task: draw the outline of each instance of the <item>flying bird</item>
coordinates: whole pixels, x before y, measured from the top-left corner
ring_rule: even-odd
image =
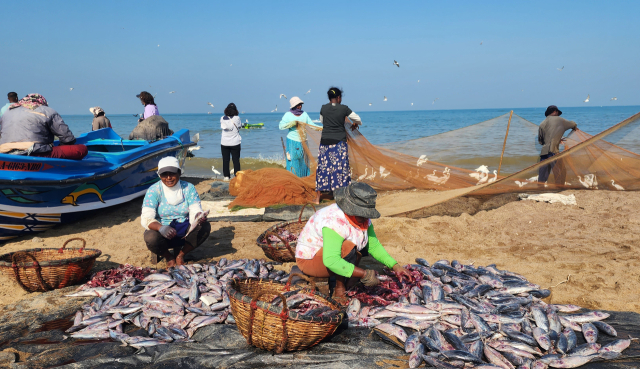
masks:
[[[70,88],[70,92],[71,91],[75,88]]]
[[[168,93],[172,94],[176,92],[175,91],[171,91]]]
[[[440,99],[439,98],[435,98],[432,103],[433,104],[435,104],[436,100]]]
[[[311,92],[311,89],[309,89],[305,94],[305,95]]]
[[[481,41],[480,44],[481,45],[484,43]]]
[[[416,81],[419,83],[420,81],[421,80]]]
[[[369,103],[369,106],[372,106],[372,103]]]
[[[230,68],[232,65],[233,64],[230,64]]]
[[[214,106],[211,102],[207,102],[207,104],[211,106],[213,109],[214,107]]]
[[[397,62],[395,59],[393,64],[397,66],[398,68],[400,66],[398,62]]]
[[[275,109],[270,112],[277,112],[277,104],[275,108]]]
[[[617,97],[612,97],[611,100],[613,101],[617,100]]]
[[[558,71],[562,71],[564,68],[564,66],[560,67],[562,68],[557,68]]]
[[[411,106],[413,106],[413,103],[411,103]]]
[[[385,95],[383,101],[387,101],[387,97]]]
[[[279,96],[280,99],[284,97],[284,99],[287,99],[287,96],[284,94],[280,94],[280,98]]]
[[[585,102],[589,102],[590,100],[590,96],[589,93],[587,97],[584,101]]]
[[[157,47],[161,46],[159,45],[158,43]]]

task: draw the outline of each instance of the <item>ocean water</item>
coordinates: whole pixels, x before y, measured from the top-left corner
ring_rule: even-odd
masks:
[[[471,110],[444,110],[373,112],[357,112],[364,122],[360,132],[374,145],[410,140],[433,135],[465,127],[509,113],[510,109],[473,109]],[[254,169],[266,166],[275,166],[283,164],[283,152],[281,137],[285,139],[286,131],[278,130],[278,124],[284,112],[240,115],[241,121],[252,123],[264,123],[264,128],[256,129],[242,130],[242,150],[241,154],[243,169],[249,168]],[[168,114],[162,116],[169,122],[171,130],[189,129],[192,135],[199,132],[201,149],[195,152],[196,158],[187,162],[187,169],[190,174],[199,175],[211,175],[211,165],[221,171],[220,134],[220,116],[215,114]],[[580,129],[591,134],[596,134],[617,123],[639,112],[640,106],[621,106],[619,107],[577,107],[561,108],[564,118],[577,122]],[[107,115],[116,133],[126,139],[137,123],[137,117],[126,115]],[[76,136],[91,130],[92,115],[66,115],[62,117]],[[545,108],[515,108],[513,113],[538,125],[544,118]],[[319,112],[309,112],[310,117],[315,120],[319,118]],[[464,152],[459,153],[464,157]]]

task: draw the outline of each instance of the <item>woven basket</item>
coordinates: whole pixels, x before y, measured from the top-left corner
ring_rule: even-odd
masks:
[[[29,292],[44,292],[76,284],[84,278],[92,268],[97,257],[101,256],[101,251],[96,249],[85,249],[86,241],[81,238],[73,238],[66,241],[60,249],[50,248],[40,248],[18,251],[6,254],[0,256],[0,271],[5,275],[16,280],[23,289]],[[65,249],[66,245],[73,240],[79,240],[84,243],[81,249]]]
[[[262,248],[266,256],[273,260],[281,262],[295,262],[295,248],[298,241],[288,242],[282,239],[279,235],[279,230],[287,230],[291,233],[299,235],[306,224],[309,218],[302,218],[304,210],[307,205],[311,205],[315,213],[316,209],[313,204],[305,204],[302,208],[299,217],[297,221],[290,221],[279,223],[269,228],[258,237],[256,241],[257,245]],[[276,237],[281,241],[276,243],[269,241],[268,237],[272,235]]]
[[[332,334],[342,322],[344,314],[337,302],[315,291],[315,284],[305,276],[292,272],[286,284],[272,280],[255,278],[233,279],[226,285],[230,300],[231,310],[239,330],[249,344],[259,348],[277,353],[288,351],[304,350],[313,346]],[[281,294],[290,290],[290,282],[293,275],[297,275],[311,283],[313,289],[307,291],[316,299],[336,310],[341,310],[338,315],[331,317],[318,317],[301,315],[286,308],[286,298]],[[278,307],[269,302],[279,295],[283,302],[283,307]]]

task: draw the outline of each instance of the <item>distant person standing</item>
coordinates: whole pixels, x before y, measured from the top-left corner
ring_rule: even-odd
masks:
[[[545,114],[546,119],[539,125],[538,141],[542,146],[540,157],[541,162],[559,153],[559,144],[564,141],[563,136],[565,131],[570,129],[574,131],[578,129],[576,123],[560,117],[562,113],[556,105],[551,105],[546,109]],[[561,159],[546,165],[539,168],[538,182],[543,183],[547,182],[552,170],[555,178],[555,183],[561,185],[565,185],[566,171]]]
[[[288,129],[286,149],[287,154],[286,163],[286,170],[291,172],[299,177],[306,177],[310,175],[310,172],[306,158],[302,141],[297,129],[298,122],[304,123],[315,126],[308,114],[302,110],[303,101],[299,97],[295,96],[290,99],[290,111],[285,113],[278,127],[282,130]]]
[[[8,110],[10,105],[18,102],[18,96],[16,92],[9,92],[7,96],[9,102],[2,107],[0,111],[0,117],[2,117],[7,110]]]
[[[159,115],[159,112],[157,106],[154,101],[154,97],[149,93],[143,90],[140,94],[136,95],[140,100],[142,104],[145,108],[144,109],[143,117],[138,120],[139,122],[150,117],[155,115]]]
[[[92,123],[92,131],[104,128],[112,128],[110,121],[105,115],[104,111],[101,107],[97,106],[89,109],[94,116]]]
[[[351,129],[355,131],[362,123],[360,117],[347,106],[341,104],[342,100],[342,91],[336,87],[331,87],[327,93],[330,102],[322,106],[320,112],[320,120],[323,125],[323,129],[319,149],[316,179],[317,202],[324,198],[333,199],[333,192],[335,189],[348,186],[351,182],[350,169],[347,142],[347,134],[345,126],[347,119],[351,121]]]
[[[224,115],[220,120],[222,132],[221,139],[221,148],[223,163],[223,170],[224,180],[227,181],[231,179],[229,163],[231,157],[233,161],[234,175],[241,170],[240,164],[241,138],[239,132],[242,127],[241,119],[239,117],[237,108],[234,103],[230,103],[224,110]]]

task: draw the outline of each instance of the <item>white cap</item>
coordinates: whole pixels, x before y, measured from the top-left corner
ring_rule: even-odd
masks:
[[[299,97],[295,96],[290,99],[290,108],[293,108],[298,105],[304,103]]]
[[[158,172],[157,170],[158,175],[159,175],[165,172],[178,173],[182,172],[181,171],[179,162],[177,158],[169,156],[170,157],[165,157],[160,160],[158,164]]]

